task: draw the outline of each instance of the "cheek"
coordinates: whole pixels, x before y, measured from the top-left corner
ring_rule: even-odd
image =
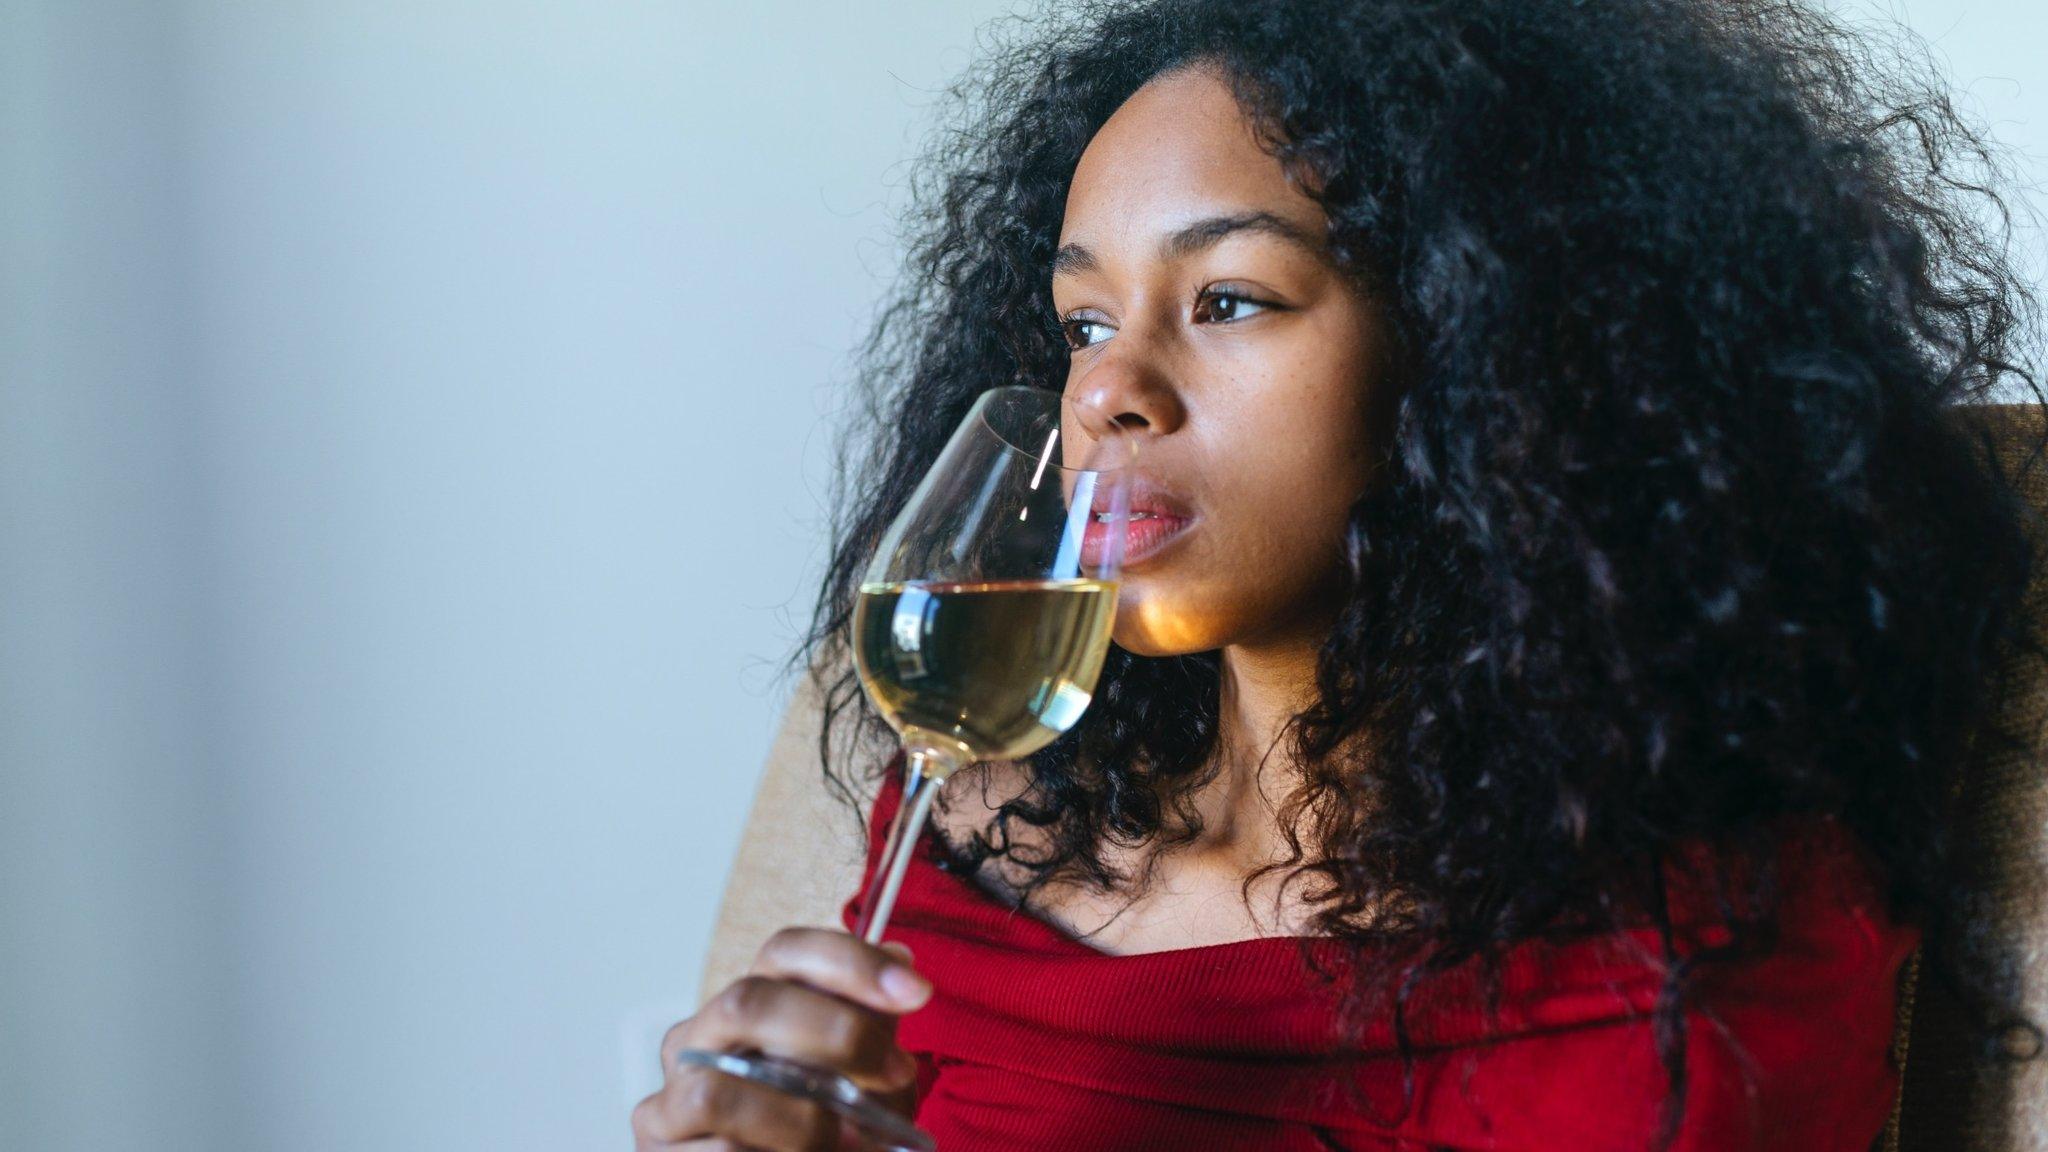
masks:
[[[1161,563],[1124,576],[1114,637],[1121,646],[1148,656],[1214,650],[1293,626],[1325,609],[1341,576],[1344,511],[1297,507],[1284,513],[1273,505],[1231,503],[1205,509],[1203,521],[1171,563]]]
[[[1260,405],[1235,412],[1204,445],[1202,518],[1177,552],[1125,577],[1116,629],[1117,643],[1146,656],[1213,650],[1302,624],[1326,612],[1342,573],[1343,533],[1351,506],[1366,480],[1365,430],[1354,403],[1296,395],[1294,404]]]
[[[1351,507],[1370,481],[1378,432],[1372,423],[1385,408],[1371,401],[1385,398],[1380,318],[1364,301],[1355,300],[1271,340],[1244,341],[1200,365],[1190,374],[1187,437],[1192,475],[1200,476],[1200,522],[1178,551],[1125,576],[1116,631],[1117,643],[1144,656],[1207,651],[1316,625],[1332,610],[1342,574],[1343,534]]]

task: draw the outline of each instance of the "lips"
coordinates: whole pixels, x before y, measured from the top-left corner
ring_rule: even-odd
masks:
[[[1123,539],[1122,568],[1133,568],[1179,537],[1193,524],[1195,516],[1188,502],[1149,477],[1137,476],[1132,478],[1128,499],[1129,508]],[[1102,519],[1111,510],[1106,497],[1098,495],[1091,519],[1084,532],[1081,549],[1081,561],[1084,566],[1099,568],[1110,541],[1111,525]]]

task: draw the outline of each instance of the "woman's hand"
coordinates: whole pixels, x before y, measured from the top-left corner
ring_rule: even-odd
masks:
[[[908,1116],[914,1103],[916,1063],[895,1041],[897,1017],[925,1004],[933,986],[910,966],[910,949],[894,940],[877,949],[846,933],[822,928],[789,927],[778,932],[762,946],[747,975],[731,983],[692,1016],[671,1028],[660,1045],[665,1086],[638,1103],[631,1114],[637,1149],[756,1150],[763,1152],[839,1152],[852,1144],[853,1129],[821,1105],[705,1067],[675,1064],[674,1054],[682,1048],[763,1052],[841,1073]]]

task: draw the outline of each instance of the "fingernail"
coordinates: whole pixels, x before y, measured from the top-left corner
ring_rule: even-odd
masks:
[[[881,946],[883,950],[890,952],[906,962],[913,960],[914,956],[910,947],[901,941],[896,940],[884,941]]]
[[[929,998],[933,991],[932,983],[911,968],[892,965],[885,968],[880,978],[885,991],[898,1001],[912,1007],[919,1006]]]

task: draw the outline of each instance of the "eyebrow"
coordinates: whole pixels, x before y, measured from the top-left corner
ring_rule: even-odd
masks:
[[[1254,232],[1274,236],[1298,247],[1318,259],[1326,258],[1322,244],[1298,226],[1270,212],[1253,210],[1240,213],[1208,217],[1193,222],[1166,236],[1159,245],[1161,258],[1169,261],[1182,259],[1212,246],[1229,236],[1244,232]],[[1100,264],[1092,252],[1077,243],[1069,243],[1061,247],[1054,256],[1051,267],[1052,276],[1098,270]]]

